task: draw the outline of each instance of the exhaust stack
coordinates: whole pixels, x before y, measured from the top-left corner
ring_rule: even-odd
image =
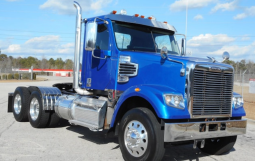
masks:
[[[79,94],[84,95],[91,95],[92,93],[87,91],[86,89],[81,89],[79,86],[79,80],[80,62],[81,38],[81,33],[82,9],[80,5],[75,0],[74,2],[74,6],[77,10],[76,19],[75,38],[75,44],[74,57],[74,61],[73,78],[73,87],[75,91]]]

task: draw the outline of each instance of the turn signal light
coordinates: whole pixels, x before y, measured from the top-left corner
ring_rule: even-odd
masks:
[[[135,91],[138,92],[142,89],[139,88],[135,88]]]

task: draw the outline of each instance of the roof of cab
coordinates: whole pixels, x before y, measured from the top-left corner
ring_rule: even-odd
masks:
[[[125,22],[130,23],[143,25],[157,28],[161,29],[170,30],[174,32],[178,32],[177,31],[174,26],[170,25],[166,23],[160,22],[158,21],[145,18],[138,17],[126,15],[118,14],[106,14],[108,15],[98,16],[99,17],[98,18],[105,19],[109,19],[111,20]],[[98,17],[93,17],[93,18],[88,18],[89,21],[95,20],[93,19],[96,18]]]

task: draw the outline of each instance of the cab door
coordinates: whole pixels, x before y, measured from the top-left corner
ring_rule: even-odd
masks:
[[[104,23],[103,21],[99,21],[100,22],[97,22],[98,26],[97,29],[97,33],[95,49],[94,51],[84,51],[85,61],[86,66],[85,69],[85,79],[83,79],[83,87],[89,89],[104,90],[106,89],[108,84],[109,84],[111,73],[111,61],[110,57],[111,53],[111,49],[109,44],[110,40],[109,35],[109,28],[108,24]]]

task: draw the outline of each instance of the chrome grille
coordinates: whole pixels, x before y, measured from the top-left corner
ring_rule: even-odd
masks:
[[[192,114],[193,116],[214,115],[230,115],[231,113],[231,105],[233,86],[233,73],[229,72],[217,72],[206,70],[200,70],[196,69],[194,70],[193,85],[193,103]]]

